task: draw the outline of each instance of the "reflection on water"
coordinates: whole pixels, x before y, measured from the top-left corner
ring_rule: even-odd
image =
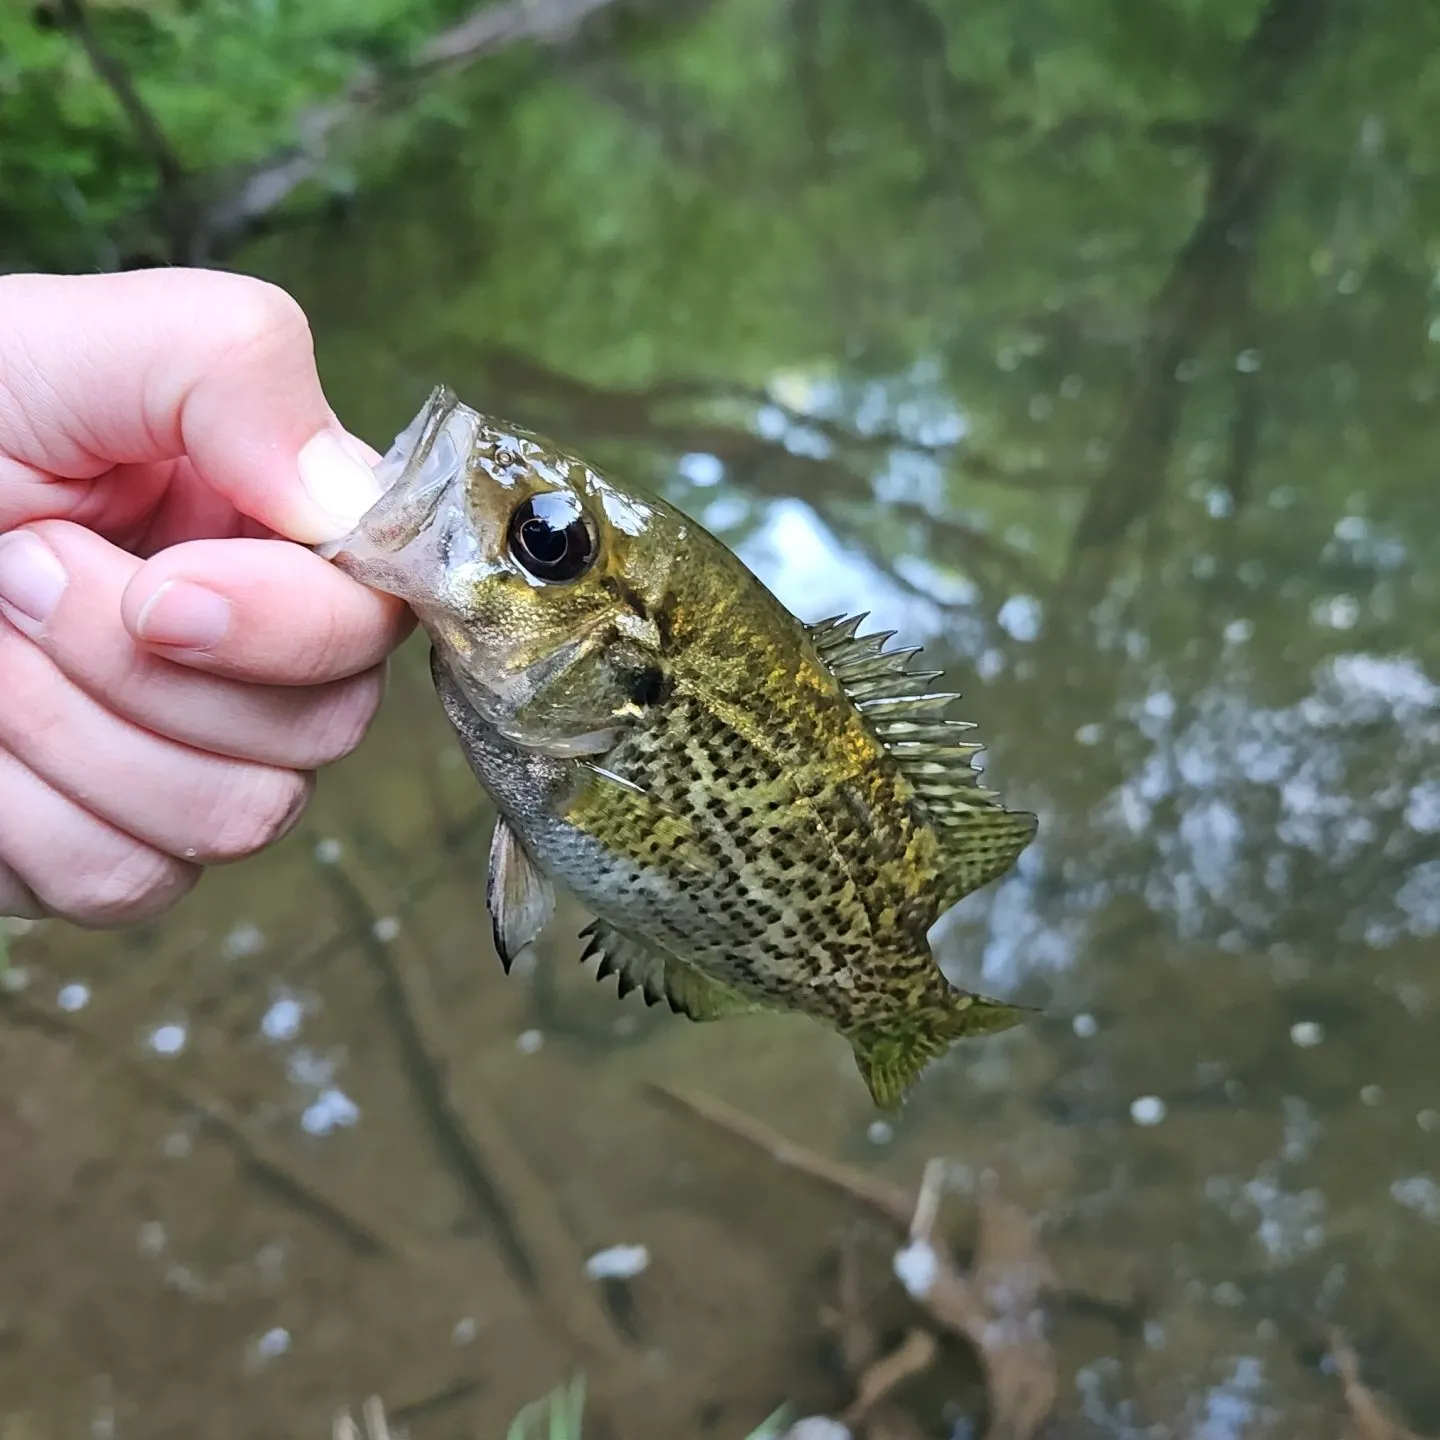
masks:
[[[652,1103],[647,1080],[717,1094],[806,1144],[913,1185],[927,1156],[944,1155],[1037,1215],[1066,1289],[1092,1298],[1052,1316],[1064,1412],[1105,1435],[1310,1436],[1338,1433],[1326,1326],[1339,1323],[1420,1429],[1440,1427],[1440,1115],[1434,936],[1440,931],[1440,661],[1430,444],[1436,398],[1434,95],[1415,81],[1438,24],[1429,7],[1191,3],[1113,19],[1103,6],[715,3],[623,31],[591,28],[544,66],[479,68],[457,86],[458,122],[426,121],[412,142],[427,164],[362,197],[347,219],[269,239],[242,258],[305,301],[338,412],[381,448],[435,382],[653,484],[724,537],[805,619],[861,609],[948,667],[1007,801],[1041,812],[1041,835],[1012,874],[941,921],[936,948],[953,979],[1043,1007],[1039,1021],[938,1064],[898,1123],[877,1122],[837,1040],[783,1017],[698,1028],[617,999],[577,966],[579,912],[564,908],[535,965],[500,974],[482,907],[487,814],[438,713],[418,645],[401,655],[384,714],[362,752],[324,777],[309,831],[211,881],[164,923],[116,937],[40,927],[14,941],[0,1026],[0,1435],[323,1434],[332,1411],[378,1389],[417,1436],[499,1434],[518,1407],[586,1366],[599,1424],[616,1436],[741,1435],[784,1400],[819,1409],[844,1403],[819,1321],[845,1205]],[[973,1362],[956,1353],[910,1397],[917,1435],[964,1435],[982,1412]],[[622,1281],[585,1261],[640,1248],[647,1263]]]

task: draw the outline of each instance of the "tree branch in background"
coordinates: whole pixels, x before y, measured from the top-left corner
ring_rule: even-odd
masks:
[[[334,101],[304,109],[295,117],[296,142],[246,168],[218,199],[200,202],[195,178],[187,173],[153,113],[145,103],[126,69],[99,44],[84,0],[54,0],[64,24],[82,46],[98,76],[111,89],[155,169],[170,263],[209,263],[244,242],[297,192],[324,172],[335,131],[383,104],[403,85],[441,66],[456,69],[527,39],[554,46],[571,38],[591,15],[623,0],[511,0],[481,7],[468,18],[427,41],[394,78],[382,82],[366,67]]]
[[[1311,57],[1326,27],[1330,6],[1323,0],[1270,0],[1239,57],[1240,88],[1229,113],[1210,122],[1210,174],[1203,210],[1148,311],[1146,342],[1112,448],[1112,459],[1094,483],[1073,537],[1071,575],[1092,568],[1085,563],[1090,552],[1109,552],[1140,518],[1160,504],[1183,406],[1182,387],[1176,369],[1222,326],[1251,314],[1249,288],[1258,233],[1276,191],[1283,160],[1278,148],[1263,136],[1263,121],[1283,97],[1285,85]]]
[[[85,0],[55,0],[63,26],[76,38],[99,79],[112,93],[155,170],[159,192],[158,207],[173,263],[189,263],[199,258],[195,253],[195,209],[188,174],[152,111],[141,96],[127,68],[104,47],[94,29]]]
[[[522,40],[536,40],[553,44],[571,37],[589,15],[616,2],[612,0],[506,0],[506,3],[482,6],[469,17],[436,36],[420,48],[414,63],[417,68],[470,62],[478,57]]]

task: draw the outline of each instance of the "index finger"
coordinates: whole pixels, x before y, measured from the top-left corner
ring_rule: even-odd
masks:
[[[0,278],[0,453],[32,470],[23,480],[92,479],[116,465],[161,462],[187,456],[199,477],[238,510],[289,539],[315,545],[350,530],[379,492],[360,445],[347,435],[325,399],[315,365],[312,335],[303,310],[284,290],[255,278],[226,272],[176,268],[97,275],[9,275]],[[55,486],[54,518],[64,518],[75,504],[78,486]],[[33,504],[11,520],[39,518]],[[7,524],[0,502],[0,530]]]

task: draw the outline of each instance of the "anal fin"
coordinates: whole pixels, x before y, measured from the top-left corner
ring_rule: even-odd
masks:
[[[892,1112],[898,1109],[928,1064],[948,1051],[954,1041],[1001,1032],[1022,1023],[1033,1010],[957,990],[943,1001],[913,1014],[858,1029],[849,1035],[857,1066],[878,1109]]]
[[[672,1008],[695,1021],[706,1021],[765,1011],[765,1007],[704,974],[694,967],[671,959],[666,966],[666,994]]]
[[[707,1021],[756,1011],[763,1008],[653,945],[633,937],[598,919],[579,932],[588,941],[581,962],[598,957],[597,979],[618,976],[618,990],[622,998],[638,988],[649,1005],[666,1002],[671,1010],[694,1021]]]
[[[505,818],[501,815],[496,821],[490,852],[487,885],[487,904],[491,917],[495,945],[504,969],[508,973],[517,955],[536,938],[554,912],[555,897],[553,886],[534,864]]]

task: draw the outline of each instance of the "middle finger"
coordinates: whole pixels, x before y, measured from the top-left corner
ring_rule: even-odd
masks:
[[[383,665],[350,677],[305,687],[245,683],[177,664],[137,644],[123,624],[121,602],[126,587],[143,562],[78,525],[53,520],[0,537],[3,565],[13,572],[18,563],[30,577],[31,610],[42,609],[46,583],[60,594],[47,617],[27,623],[24,615],[8,612],[63,673],[103,706],[156,733],[215,754],[297,769],[316,769],[350,752],[363,737],[378,707],[383,687]]]

